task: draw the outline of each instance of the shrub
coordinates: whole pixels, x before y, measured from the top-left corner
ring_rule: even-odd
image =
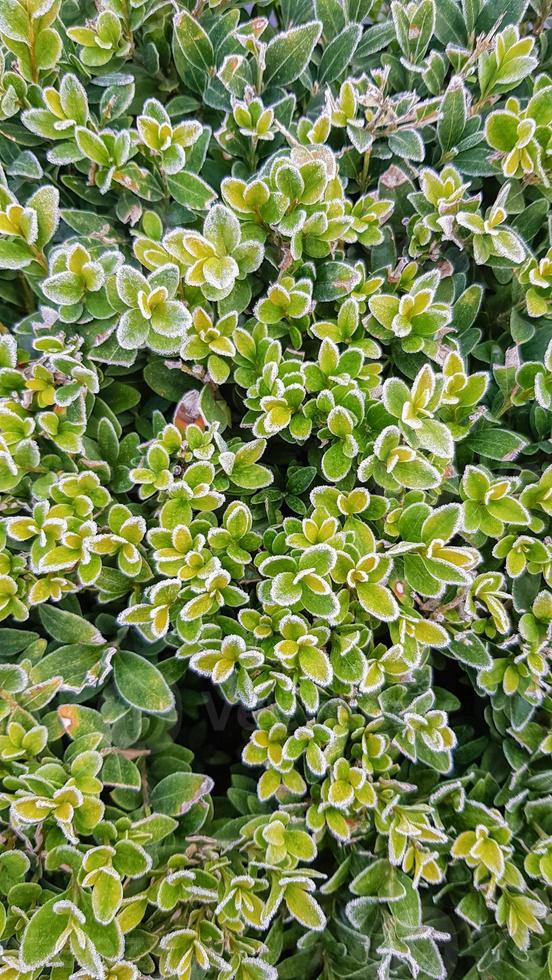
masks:
[[[552,573],[552,250],[550,243],[552,76],[550,0],[258,0],[181,0],[4,0],[0,5],[0,507],[0,979],[133,980],[140,977],[272,980],[363,978],[546,980],[552,969],[551,673]]]

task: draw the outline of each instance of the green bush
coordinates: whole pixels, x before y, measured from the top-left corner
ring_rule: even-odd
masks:
[[[552,675],[552,250],[549,236],[552,193],[552,37],[551,0],[257,0],[0,0],[0,980],[135,980],[145,977],[185,980],[401,980],[546,980],[552,973]]]

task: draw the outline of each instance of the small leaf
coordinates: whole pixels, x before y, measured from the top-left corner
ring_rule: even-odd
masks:
[[[102,645],[105,641],[98,629],[91,623],[81,617],[52,605],[46,604],[39,607],[39,615],[43,626],[50,636],[62,643],[80,643],[96,645]]]
[[[321,302],[328,302],[345,297],[353,290],[360,280],[360,274],[357,269],[345,262],[329,261],[322,264],[319,270],[314,289],[314,297]]]
[[[435,7],[436,18],[435,19],[435,35],[443,45],[454,44],[460,47],[464,47],[467,42],[467,35],[466,24],[460,6],[453,0],[436,0]]]
[[[467,665],[479,669],[488,669],[492,666],[493,660],[486,647],[476,634],[472,632],[466,634],[462,637],[458,637],[450,641],[449,645],[444,647],[442,652]]]
[[[173,816],[180,816],[186,813],[205,796],[210,793],[214,786],[213,780],[208,776],[187,772],[177,772],[167,776],[158,783],[151,792],[151,805],[162,814]]]
[[[184,9],[175,16],[174,27],[175,34],[185,59],[195,68],[207,74],[214,63],[214,52],[212,44],[207,34],[196,18]]]
[[[289,911],[297,921],[307,928],[315,931],[319,931],[323,929],[326,923],[326,918],[320,907],[314,898],[303,888],[298,884],[291,884],[287,886],[285,894],[285,900]]]
[[[172,197],[180,204],[193,210],[200,211],[207,209],[217,196],[212,188],[198,175],[183,170],[173,176],[167,175],[167,186]]]
[[[174,698],[170,689],[158,668],[144,657],[130,651],[120,650],[114,657],[114,678],[116,687],[119,694],[128,704],[147,714],[165,714],[174,707]]]
[[[488,428],[481,429],[468,437],[465,443],[469,448],[483,457],[494,460],[503,461],[515,459],[523,447],[527,444],[527,440],[522,436],[504,429]]]
[[[418,161],[422,161],[425,156],[425,149],[423,141],[418,131],[413,129],[407,129],[392,133],[389,137],[389,148],[398,156],[404,159]]]
[[[112,752],[105,757],[105,759],[102,770],[102,780],[104,785],[128,789],[140,790],[141,782],[141,778],[140,773],[135,763],[123,755],[116,752]]]
[[[22,629],[0,628],[0,658],[10,658],[25,650],[29,645],[39,638],[38,634],[34,632]]]
[[[445,152],[457,145],[461,138],[466,124],[467,114],[467,98],[464,86],[460,79],[454,77],[444,97],[441,106],[441,118],[437,125],[437,133],[441,149]]]
[[[318,81],[320,85],[328,84],[338,79],[350,62],[358,44],[362,31],[361,27],[356,24],[350,24],[330,41],[324,50],[318,69]]]
[[[323,25],[318,21],[313,21],[293,28],[286,32],[279,34],[270,41],[267,47],[265,55],[265,70],[263,79],[265,87],[289,85],[299,77],[308,65],[314,48],[320,37]]]
[[[64,931],[69,921],[70,913],[69,909],[63,907],[59,908],[61,895],[50,899],[33,914],[24,931],[21,946],[21,956],[24,966],[31,970],[45,965],[50,958],[59,950]]]

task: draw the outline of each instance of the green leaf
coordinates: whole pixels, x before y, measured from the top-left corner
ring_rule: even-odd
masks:
[[[355,22],[360,24],[369,14],[372,7],[372,0],[345,0],[345,7],[347,19],[350,22]]]
[[[298,884],[291,884],[287,886],[285,893],[285,901],[289,911],[294,918],[304,926],[309,929],[316,931],[322,930],[326,923],[326,919],[322,910],[312,895]]]
[[[436,540],[447,542],[452,538],[461,525],[462,513],[462,509],[460,503],[450,503],[437,508],[425,519],[421,529],[422,538],[424,542],[430,542]]]
[[[61,80],[60,89],[61,101],[67,116],[78,124],[84,125],[86,121],[88,110],[88,102],[85,88],[74,74],[65,74]]]
[[[70,911],[63,907],[56,913],[55,908],[64,896],[56,896],[49,900],[33,914],[24,931],[21,944],[21,957],[25,967],[32,970],[45,965],[50,958],[59,950],[63,934],[68,924],[70,916]]]
[[[39,614],[43,627],[50,636],[62,643],[80,643],[98,645],[105,643],[103,636],[95,626],[80,616],[51,605],[45,604],[40,606]]]
[[[117,911],[122,900],[123,894],[121,881],[115,872],[110,873],[110,869],[106,869],[100,876],[94,887],[92,894],[92,906],[95,919],[102,925],[106,925],[112,921]]]
[[[338,0],[315,0],[314,6],[316,18],[322,22],[324,38],[328,41],[335,37],[342,31],[345,26],[345,16],[342,3]]]
[[[130,651],[120,650],[115,656],[113,665],[115,685],[120,696],[130,705],[147,714],[165,714],[174,707],[174,698],[170,689],[158,668],[146,658]]]
[[[475,321],[481,306],[483,295],[483,287],[478,284],[473,284],[465,289],[454,304],[453,311],[453,317],[452,324],[460,334],[469,329]]]
[[[418,131],[413,129],[404,129],[391,134],[388,141],[390,150],[398,156],[404,159],[418,161],[422,161],[425,156],[425,149],[423,141]]]
[[[522,19],[528,4],[528,0],[484,0],[476,24],[476,31],[479,33],[485,33],[492,30],[498,24],[501,30],[508,24],[518,25]]]
[[[273,481],[273,475],[271,471],[268,467],[253,463],[251,464],[234,466],[230,479],[234,483],[238,486],[245,489],[259,489],[270,485]]]
[[[445,45],[450,43],[455,44],[460,47],[464,47],[467,42],[467,34],[466,25],[460,8],[458,4],[455,0],[436,0],[435,7],[435,34],[441,43]]]
[[[99,136],[83,127],[78,127],[75,131],[75,137],[77,145],[83,156],[101,166],[109,166],[110,160],[109,152],[104,142]]]
[[[213,780],[209,776],[187,772],[177,772],[163,778],[153,789],[151,793],[151,805],[162,814],[173,816],[180,816],[186,813],[205,796],[210,793],[214,786]]]
[[[26,854],[15,849],[10,851],[4,851],[0,856],[0,893],[7,895],[12,886],[23,879],[30,865],[30,861]]]
[[[316,468],[312,466],[302,466],[292,470],[288,470],[287,490],[292,494],[296,495],[304,493],[312,483],[316,475]]]
[[[497,428],[486,428],[475,432],[466,439],[464,444],[481,456],[493,460],[503,461],[515,459],[521,450],[527,443],[526,438],[508,430]]]
[[[194,68],[207,75],[215,62],[213,46],[207,34],[197,19],[186,10],[181,10],[174,18],[174,32],[181,51],[186,61]]]
[[[357,586],[357,591],[360,603],[367,612],[376,618],[385,622],[394,620],[398,617],[399,611],[397,604],[390,590],[380,585],[371,583],[362,583]]]
[[[542,227],[542,223],[546,218],[548,211],[548,202],[542,199],[530,203],[518,216],[517,214],[512,222],[513,229],[527,242],[531,242],[532,240]]]
[[[461,152],[456,155],[454,159],[454,164],[462,174],[469,176],[481,177],[497,175],[498,171],[498,165],[491,160],[491,150],[484,144]]]
[[[350,885],[350,890],[354,895],[371,898],[381,902],[393,902],[403,897],[406,893],[397,876],[396,868],[385,858],[381,858],[372,862],[354,878]]]
[[[318,70],[318,81],[320,85],[328,84],[338,79],[349,63],[359,42],[362,31],[360,26],[356,24],[350,24],[328,43],[322,55]]]
[[[93,685],[97,676],[96,669],[99,664],[101,653],[97,646],[76,643],[64,645],[42,658],[32,669],[30,676],[34,683],[42,683],[54,677],[58,676],[63,679],[62,689],[80,691],[88,684]]]
[[[35,40],[34,53],[36,64],[40,69],[44,70],[53,68],[60,57],[62,50],[62,42],[59,34],[54,28],[46,28],[38,32]]]
[[[514,498],[508,496],[492,501],[488,504],[489,512],[493,516],[506,523],[522,525],[527,525],[530,519],[529,514],[520,502]]]
[[[144,369],[144,378],[149,387],[157,394],[168,401],[175,403],[179,401],[184,394],[194,388],[194,383],[190,376],[177,369],[167,367],[164,361],[158,358],[152,358],[146,365]]]
[[[300,656],[300,661],[301,667],[304,673],[317,684],[323,687],[330,683],[332,675],[328,661],[325,655],[319,650],[313,647],[304,649],[306,650]]]
[[[452,459],[454,452],[454,445],[449,428],[443,423],[434,419],[424,419],[419,427],[416,431],[417,438],[424,449],[444,459]]]
[[[465,87],[460,79],[454,77],[444,97],[441,106],[441,112],[442,116],[437,125],[437,133],[441,149],[445,152],[457,145],[463,134],[467,118],[467,99]]]
[[[10,694],[16,694],[24,691],[27,685],[27,676],[24,670],[20,667],[14,664],[0,664],[0,690]]]
[[[59,190],[51,185],[46,185],[39,188],[27,201],[27,207],[34,209],[37,217],[38,229],[36,244],[39,248],[43,248],[52,238],[59,224]]]
[[[0,628],[0,658],[10,658],[25,650],[29,645],[39,638],[38,634],[29,630],[6,628]]]
[[[289,30],[274,37],[268,44],[265,55],[265,70],[263,79],[265,87],[289,85],[299,77],[308,65],[314,48],[320,37],[322,29],[321,21],[312,21]]]
[[[167,186],[172,197],[180,204],[193,210],[200,211],[207,209],[216,197],[215,191],[200,177],[193,173],[184,170],[172,176],[167,175]]]
[[[329,481],[334,483],[339,481],[345,477],[351,468],[351,461],[344,453],[340,443],[336,441],[328,448],[324,454],[322,462],[322,467],[325,478]]]
[[[344,297],[351,292],[361,279],[358,270],[348,263],[337,261],[328,261],[323,263],[319,269],[313,292],[315,298],[321,302],[330,302]]]
[[[354,63],[363,67],[368,67],[368,61],[372,55],[386,47],[395,36],[395,29],[392,20],[372,25],[366,28],[359,43],[354,56]]]
[[[425,937],[414,938],[409,941],[409,949],[413,959],[419,969],[426,975],[436,980],[440,980],[444,975],[444,964],[436,943],[433,939]]]
[[[141,835],[145,835],[146,844],[156,843],[163,839],[173,832],[178,827],[178,822],[171,817],[160,813],[153,813],[135,822],[134,827],[135,831]]]
[[[33,257],[30,249],[24,242],[0,240],[0,268],[17,270],[25,267],[31,263]]]
[[[116,962],[121,959],[124,946],[124,942],[118,922],[114,919],[108,923],[101,923],[97,920],[92,904],[92,902],[87,893],[81,894],[80,900],[86,919],[84,930],[100,956]]]
[[[8,37],[15,40],[24,42],[27,40],[29,28],[28,18],[26,12],[16,0],[7,0],[0,10],[0,31]]]
[[[458,915],[479,931],[486,921],[488,917],[488,912],[483,895],[477,892],[470,892],[462,897],[456,908]]]
[[[485,645],[474,632],[470,632],[461,637],[456,638],[451,640],[447,647],[443,647],[443,652],[448,656],[452,657],[460,662],[477,669],[488,669],[492,667],[493,661]]]
[[[201,391],[199,403],[201,411],[207,422],[218,422],[221,433],[231,424],[231,413],[228,405],[220,393],[215,394],[210,387],[206,385]]]
[[[88,235],[95,232],[101,234],[108,234],[110,230],[110,226],[105,217],[86,210],[66,209],[61,209],[60,214],[60,219],[72,229],[83,235]]]
[[[112,752],[105,757],[101,775],[104,785],[128,789],[140,790],[141,782],[141,777],[137,765],[120,753]]]
[[[435,0],[422,0],[415,9],[414,15],[410,18],[409,37],[409,55],[416,64],[420,63],[426,52],[434,30],[436,13],[435,9],[436,5]]]

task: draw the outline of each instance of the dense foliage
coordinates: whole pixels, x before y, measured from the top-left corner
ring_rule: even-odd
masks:
[[[552,189],[552,4],[547,0],[260,0],[97,0],[0,0],[0,969],[0,980],[59,980],[376,978],[546,980],[552,968],[552,702],[550,669],[552,608],[552,250],[549,236]]]

